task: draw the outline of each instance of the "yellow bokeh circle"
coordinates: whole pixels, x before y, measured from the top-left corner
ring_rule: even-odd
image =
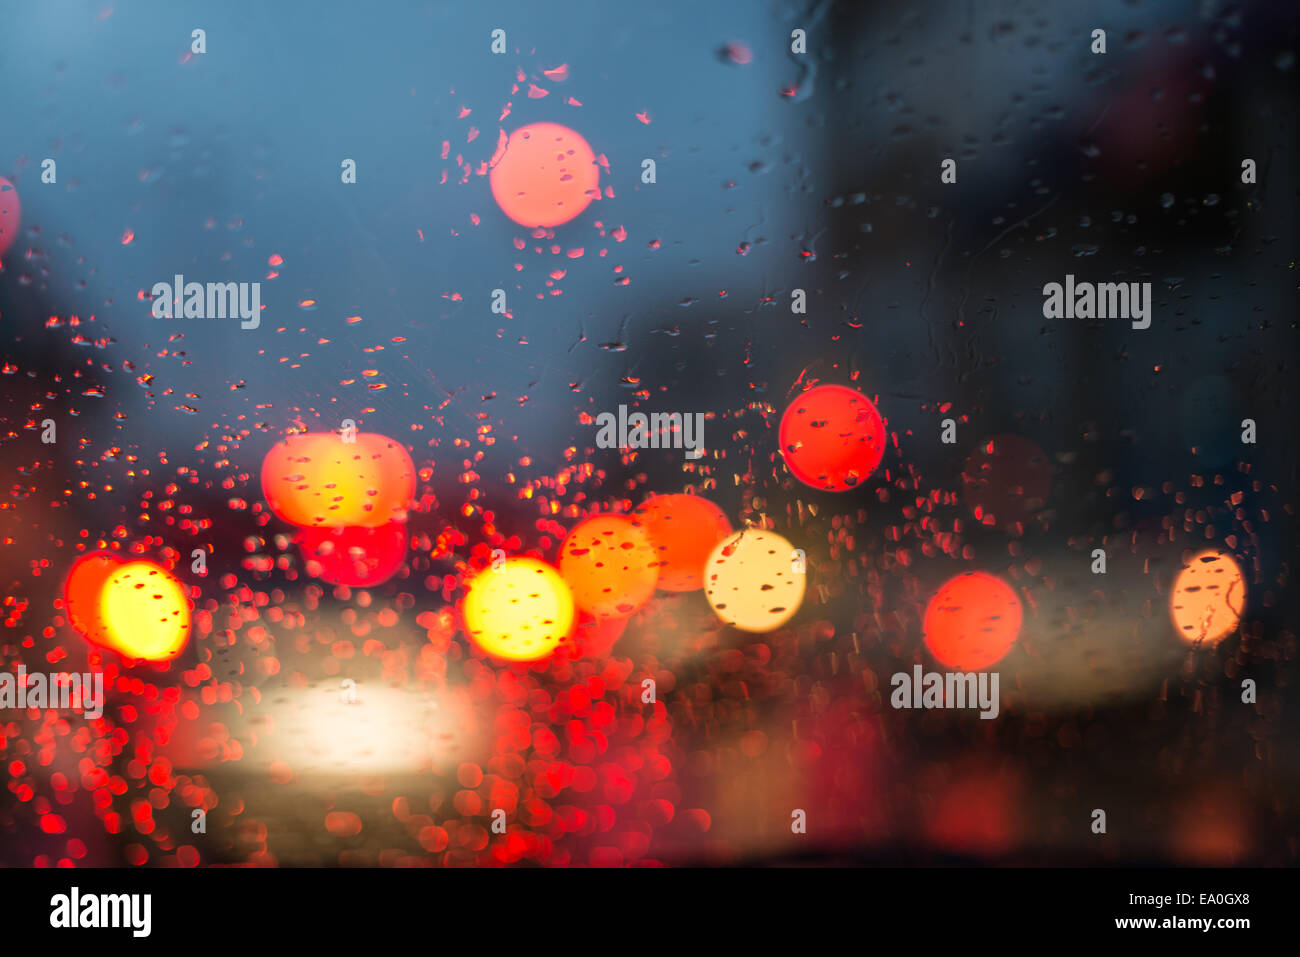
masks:
[[[512,661],[531,661],[549,656],[571,633],[575,618],[574,599],[568,586],[554,567],[537,559],[516,557],[484,570],[468,583],[462,609],[466,631],[474,643],[491,656]]]
[[[125,563],[105,579],[99,599],[99,611],[110,646],[126,658],[153,661],[167,661],[178,655],[188,640],[191,619],[189,598],[185,586],[167,570],[150,561],[140,560]]]

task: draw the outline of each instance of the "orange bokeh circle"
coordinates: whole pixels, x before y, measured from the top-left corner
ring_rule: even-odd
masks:
[[[295,433],[275,445],[264,458],[261,475],[263,494],[272,512],[285,521],[303,528],[356,526],[373,528],[404,520],[414,498],[416,479],[414,465],[405,447],[380,434],[357,433],[353,442],[345,442],[341,434],[331,433]]]
[[[572,590],[577,606],[596,618],[625,617],[632,614],[652,596],[657,583],[659,558],[644,527],[624,515],[600,515],[585,520],[572,530],[561,546],[559,566],[562,575]]]
[[[1001,660],[1016,641],[1024,619],[1022,605],[1014,590],[998,577],[984,572],[968,572],[957,576],[944,584],[928,603],[924,619],[924,641],[931,653],[943,664],[965,671],[978,670]]]
[[[844,491],[852,489],[864,482],[880,463],[885,447],[885,425],[874,404],[861,392],[839,385],[822,385],[803,393],[792,402],[782,417],[779,429],[779,446],[788,468],[802,482],[814,488],[826,491]]]
[[[658,588],[665,591],[680,592],[696,590],[703,586],[704,566],[715,545],[731,532],[731,525],[722,509],[706,499],[690,494],[653,495],[635,510],[633,517],[644,526],[659,558]]]
[[[111,640],[100,609],[100,598],[105,583],[124,563],[108,552],[96,552],[79,557],[72,565],[65,580],[64,595],[65,606],[71,627],[93,644],[103,647],[111,647]]]
[[[1206,549],[1189,558],[1174,581],[1170,599],[1171,617],[1178,633],[1187,643],[1213,646],[1236,629],[1245,607],[1246,585],[1242,570],[1230,553],[1217,549]]]
[[[488,180],[494,199],[509,218],[528,228],[552,227],[567,223],[582,213],[593,199],[599,198],[599,170],[592,148],[580,134],[560,124],[541,122],[520,127],[510,134],[504,148],[493,160]]]

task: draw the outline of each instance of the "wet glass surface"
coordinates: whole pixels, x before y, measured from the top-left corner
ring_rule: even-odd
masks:
[[[1295,663],[1296,22],[1286,4],[1045,3],[1003,12],[968,3],[658,4],[573,7],[414,5],[325,17],[316,6],[93,2],[7,9],[0,44],[0,347],[3,351],[2,672],[104,674],[103,715],[4,701],[0,862],[12,866],[384,865],[445,866],[874,862],[1296,864],[1298,828]],[[984,705],[931,707],[924,683],[966,673],[1000,680]]]

